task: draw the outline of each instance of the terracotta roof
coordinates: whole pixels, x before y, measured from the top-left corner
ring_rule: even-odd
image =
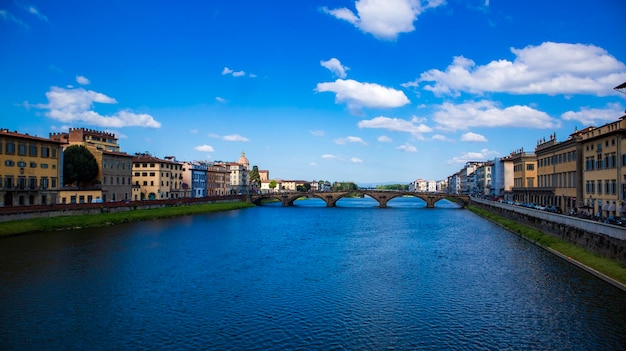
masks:
[[[52,140],[51,139],[34,136],[32,136],[28,134],[23,134],[19,133],[16,131],[12,132],[7,129],[1,129],[0,131],[0,135],[10,136],[12,137],[25,139],[38,141],[45,142],[60,144],[64,144],[64,142]]]

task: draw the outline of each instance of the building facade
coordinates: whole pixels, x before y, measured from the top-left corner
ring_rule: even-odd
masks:
[[[50,133],[49,139],[62,142],[64,146],[79,145],[86,147],[96,160],[98,165],[98,174],[91,184],[85,187],[79,188],[70,187],[62,192],[61,203],[73,203],[73,196],[80,203],[81,198],[87,200],[91,198],[96,201],[129,201],[132,197],[132,162],[133,156],[121,151],[115,134],[107,132],[83,128],[70,128],[68,133]]]
[[[133,157],[133,167],[132,184],[136,187],[133,192],[133,200],[151,200],[172,199],[181,198],[182,190],[182,164],[170,160],[157,158],[147,154],[138,154]]]
[[[58,200],[58,194],[62,180],[62,142],[9,131],[3,128],[0,132],[0,206],[47,205],[56,204]]]
[[[230,171],[228,166],[224,164],[209,164],[207,168],[207,196],[221,196],[226,195],[230,193]]]
[[[598,214],[604,218],[611,216],[621,217],[625,215],[624,208],[624,202],[626,198],[626,116],[622,116],[619,120],[596,128],[592,128],[581,134],[582,168],[583,205],[595,214]]]

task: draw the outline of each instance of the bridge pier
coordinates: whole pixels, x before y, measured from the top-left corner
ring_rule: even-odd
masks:
[[[434,208],[435,206],[435,202],[439,199],[433,196],[427,196],[425,200],[427,206],[425,207],[430,208]]]

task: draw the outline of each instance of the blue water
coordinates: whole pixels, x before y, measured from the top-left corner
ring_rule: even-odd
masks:
[[[335,208],[326,208],[321,200],[298,200],[295,207],[266,206],[228,212],[80,230],[38,234],[0,239],[0,350],[485,350],[618,350],[626,348],[626,294],[562,260],[455,205],[441,200],[436,209],[426,209],[420,199],[403,198],[390,201],[388,209],[378,209],[373,199],[341,199]]]

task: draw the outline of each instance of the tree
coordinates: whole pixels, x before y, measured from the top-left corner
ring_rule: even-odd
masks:
[[[66,148],[63,153],[63,175],[64,185],[71,185],[75,183],[79,186],[94,179],[98,174],[99,169],[96,159],[86,147],[81,145],[73,145]]]
[[[271,180],[269,184],[269,188],[273,190],[276,188],[277,184],[278,183],[274,180]]]
[[[253,188],[257,188],[260,186],[261,182],[260,175],[258,170],[258,166],[254,165],[252,169],[249,174],[249,176],[250,184],[251,184]]]

